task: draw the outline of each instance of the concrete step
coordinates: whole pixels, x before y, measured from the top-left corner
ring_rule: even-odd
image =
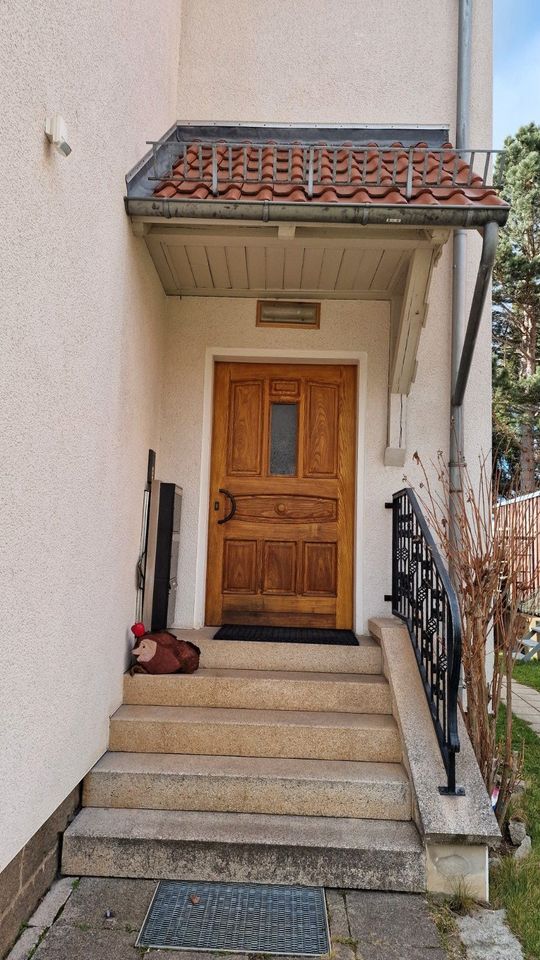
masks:
[[[421,891],[425,889],[425,855],[419,836],[413,823],[356,819],[278,816],[244,814],[85,808],[64,833],[62,864],[63,874],[118,877],[320,885],[334,887],[404,891]]]
[[[401,764],[335,761],[122,753],[109,752],[102,757],[84,780],[83,806],[104,807],[279,814],[395,820],[409,820],[411,816],[411,796],[408,778]]]
[[[153,676],[141,674],[124,676],[124,704],[135,704],[256,709],[346,712],[390,714],[392,710],[390,690],[387,680],[381,675],[250,670],[215,668],[202,668],[194,674]]]
[[[170,631],[183,638],[191,640],[201,649],[201,666],[208,668],[247,669],[277,671],[376,674],[382,673],[382,660],[381,649],[377,641],[370,636],[358,637],[359,646],[352,646],[236,641],[218,641],[211,638],[218,628],[204,628],[200,630],[177,629]]]
[[[257,710],[141,705],[122,705],[111,719],[109,748],[114,751],[142,753],[167,753],[205,755],[270,757],[389,762],[401,762],[401,750],[399,732],[394,718],[390,715]]]

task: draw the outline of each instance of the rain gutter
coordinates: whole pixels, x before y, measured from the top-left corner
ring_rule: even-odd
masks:
[[[182,200],[153,197],[126,196],[125,201],[126,213],[131,216],[147,218],[224,220],[272,223],[292,222],[299,223],[339,223],[363,225],[394,225],[478,229],[493,221],[503,226],[508,216],[508,209],[504,206],[425,205],[387,204],[372,203],[363,205],[340,203],[321,204],[313,201],[297,203],[281,203],[274,201],[253,201]]]

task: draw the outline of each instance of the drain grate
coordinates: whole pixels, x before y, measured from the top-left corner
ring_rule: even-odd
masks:
[[[330,946],[324,889],[292,886],[161,881],[158,885],[135,946],[170,949],[313,956],[319,956],[329,953]]]

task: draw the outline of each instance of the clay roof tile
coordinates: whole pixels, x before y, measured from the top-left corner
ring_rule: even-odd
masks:
[[[506,205],[494,190],[485,186],[483,181],[456,152],[450,143],[443,143],[441,150],[429,151],[428,145],[422,141],[408,147],[397,141],[389,147],[380,148],[375,141],[356,148],[349,140],[330,147],[324,140],[314,144],[308,155],[303,144],[297,142],[290,148],[269,140],[257,146],[248,140],[232,145],[218,139],[213,145],[195,140],[186,145],[172,167],[172,174],[155,188],[154,196],[170,199],[189,199],[341,203],[403,205]],[[217,195],[212,194],[213,154],[217,161]],[[308,167],[310,154],[313,158],[312,196],[308,192]],[[409,171],[410,156],[412,160],[412,178]],[[408,188],[407,179],[412,180],[412,191]]]

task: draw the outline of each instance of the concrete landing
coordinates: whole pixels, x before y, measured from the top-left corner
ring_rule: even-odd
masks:
[[[206,668],[245,668],[247,664],[252,670],[269,670],[327,672],[369,674],[380,674],[382,665],[380,646],[369,636],[358,637],[359,646],[352,646],[236,641],[214,640],[212,636],[218,628],[203,628],[199,630],[173,629],[173,633],[196,644],[201,650],[201,667]]]

